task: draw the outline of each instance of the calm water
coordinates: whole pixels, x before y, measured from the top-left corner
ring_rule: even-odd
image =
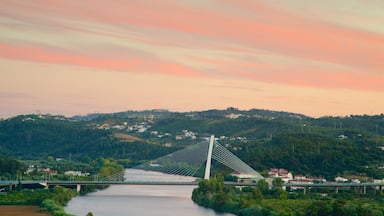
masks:
[[[89,194],[85,196],[79,196],[72,199],[65,208],[66,212],[80,216],[85,216],[88,212],[92,212],[94,216],[168,216],[172,215],[195,216],[229,216],[232,214],[220,214],[216,213],[212,210],[201,207],[193,203],[191,199],[192,190],[196,186],[151,186],[129,185],[114,185],[104,190]],[[135,179],[150,179],[157,178],[163,180],[180,180],[181,177],[176,177],[158,173],[135,170],[126,170],[126,178]]]

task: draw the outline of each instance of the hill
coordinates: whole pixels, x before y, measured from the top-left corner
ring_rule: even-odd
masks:
[[[37,115],[23,115],[0,122],[0,155],[22,159],[31,159],[46,158],[50,156],[57,158],[70,158],[76,160],[85,160],[91,158],[103,157],[124,158],[129,158],[133,160],[139,160],[156,157],[169,153],[172,149],[162,147],[137,140],[131,140],[128,142],[118,137],[115,137],[113,131],[109,130],[102,130],[91,127],[85,122],[82,122],[61,116]]]
[[[153,159],[197,142],[201,139],[215,133],[218,141],[249,164],[258,170],[266,170],[273,167],[286,168],[298,174],[319,175],[329,178],[344,172],[384,179],[384,115],[311,118],[300,114],[253,109],[249,110],[239,110],[235,108],[229,108],[224,110],[212,110],[180,113],[163,110],[131,111],[108,114],[94,114],[69,118],[62,116],[40,115],[24,115],[1,121],[0,126],[0,155],[21,159],[45,158],[49,156],[69,158],[86,161],[92,158],[103,157],[112,157],[118,159],[128,159],[134,161]]]

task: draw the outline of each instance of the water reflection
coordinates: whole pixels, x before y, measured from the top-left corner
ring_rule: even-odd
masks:
[[[220,214],[216,213],[212,210],[200,207],[192,202],[191,197],[192,191],[195,186],[183,186],[177,185],[173,186],[145,185],[115,185],[103,190],[83,196],[76,197],[69,202],[65,210],[69,213],[81,216],[85,216],[88,212],[92,212],[96,216],[125,216],[129,215],[136,216],[166,216],[171,215],[200,216],[228,216],[232,214]],[[154,172],[149,172],[137,170],[126,170],[126,178],[130,180],[139,179],[160,179],[160,181],[177,180],[188,178],[193,181],[195,179],[188,177],[176,177],[171,175],[167,175]]]

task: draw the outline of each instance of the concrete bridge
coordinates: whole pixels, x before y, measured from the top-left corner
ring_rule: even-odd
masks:
[[[0,186],[6,187],[7,186],[13,187],[18,184],[27,185],[40,185],[45,187],[56,186],[56,185],[63,186],[76,186],[78,192],[80,192],[82,185],[182,185],[189,186],[198,185],[198,180],[194,181],[159,181],[155,180],[151,181],[145,180],[147,181],[32,181],[28,180],[24,181],[17,181],[0,181]],[[333,188],[336,194],[338,193],[340,188],[344,188],[353,189],[357,193],[362,194],[366,194],[367,189],[372,189],[376,192],[383,193],[384,183],[365,182],[363,183],[345,183],[330,182],[326,183],[313,184],[295,183],[291,183],[283,184],[283,187],[294,187],[303,189],[305,194],[309,189],[316,188]],[[250,186],[257,186],[257,183],[237,182],[231,182],[227,181],[223,183],[226,185],[243,187]]]
[[[238,173],[251,177],[252,180],[257,181],[264,178],[262,176],[225,148],[215,141],[214,136],[210,136],[209,142],[203,142],[186,148],[165,156],[135,167],[137,169],[163,172],[164,173],[182,176],[193,176],[205,162],[204,179],[209,179],[212,159],[213,159],[225,165]],[[198,185],[198,179],[180,180],[144,179],[124,179],[120,172],[115,178],[116,180],[103,180],[85,181],[81,180],[57,181],[30,181],[26,180],[20,181],[0,181],[0,186],[4,187],[9,186],[11,189],[18,184],[27,185],[40,185],[47,188],[54,185],[67,186],[76,186],[78,193],[83,185]],[[340,188],[352,188],[358,193],[365,194],[369,188],[382,193],[383,189],[384,183],[375,183],[371,182],[359,183],[344,183],[328,182],[326,183],[311,184],[301,183],[293,183],[283,184],[284,187],[298,188],[303,189],[305,194],[310,188],[333,188],[336,194]],[[225,182],[226,185],[238,186],[242,187],[247,186],[256,186],[258,183],[236,182]]]

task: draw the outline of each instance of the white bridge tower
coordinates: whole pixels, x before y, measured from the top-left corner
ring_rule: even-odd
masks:
[[[204,179],[209,179],[210,177],[210,171],[212,158],[213,146],[215,138],[214,135],[211,135],[209,145],[207,158],[205,172]]]

